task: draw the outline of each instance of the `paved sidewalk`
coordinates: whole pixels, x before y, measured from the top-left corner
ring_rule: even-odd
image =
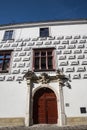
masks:
[[[87,125],[71,126],[66,126],[60,127],[56,125],[34,125],[30,127],[0,127],[0,130],[87,130]]]

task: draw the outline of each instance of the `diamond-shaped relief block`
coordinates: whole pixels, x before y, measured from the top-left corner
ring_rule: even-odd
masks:
[[[61,61],[60,66],[67,66],[68,65],[68,61],[64,62],[62,62]]]
[[[78,48],[81,49],[85,47],[85,45],[83,43],[82,45],[78,45]]]
[[[13,81],[15,77],[16,76],[8,76],[6,80],[9,81]]]
[[[42,45],[44,43],[42,42],[37,42],[36,45]]]
[[[63,51],[60,50],[56,51],[57,56],[58,55],[63,53],[61,52]]]
[[[44,45],[51,45],[52,42],[48,41],[44,43],[46,44]]]
[[[74,39],[80,39],[82,37],[80,35],[76,35],[75,37],[74,35]]]
[[[36,43],[34,42],[30,42],[26,45],[31,46],[32,46]]]
[[[0,43],[7,43],[7,41],[2,40]]]
[[[23,40],[23,42],[27,42],[30,41],[30,38],[27,38]]]
[[[25,63],[20,63],[18,66],[18,68],[21,68],[25,67]]]
[[[59,60],[65,60],[66,58],[66,56],[61,56],[60,55]]]
[[[28,69],[26,69],[22,71],[22,74],[24,74],[28,72]]]
[[[23,48],[20,47],[16,48],[16,51],[21,51],[22,49]]]
[[[11,39],[6,41],[9,43],[13,43],[14,41],[14,39]]]
[[[60,44],[60,41],[54,41],[53,44],[56,45]]]
[[[10,47],[10,44],[6,43],[8,44],[6,44],[2,47],[5,47],[3,48]]]
[[[71,54],[72,52],[72,50],[65,50],[63,54]]]
[[[12,47],[17,47],[18,45],[19,44],[16,43],[12,44]]]
[[[21,59],[19,56],[19,58],[15,58],[14,61],[14,62],[18,62],[22,60]]]
[[[59,49],[65,49],[66,47],[64,44],[62,47],[62,45],[57,48]]]
[[[17,39],[16,42],[22,42],[24,40],[22,39]]]
[[[78,57],[76,58],[80,59],[84,59],[85,57],[85,55],[78,55]]]
[[[59,36],[58,35],[57,40],[63,40],[64,38],[64,36]]]
[[[72,39],[72,36],[66,36],[65,39]]]
[[[73,68],[68,68],[67,67],[66,72],[74,72],[75,70],[74,66]]]
[[[21,42],[19,46],[26,46],[26,42]]]
[[[39,39],[37,38],[32,38],[32,41],[37,41]]]
[[[86,40],[80,40],[79,43],[86,43]]]
[[[86,79],[87,79],[87,74],[84,74],[83,78]]]
[[[16,70],[18,69],[14,70],[13,70],[12,74],[19,74],[20,73],[20,69]]]
[[[43,40],[47,40],[47,37],[42,37],[38,39],[42,41]]]
[[[82,61],[82,65],[87,65],[87,61]]]
[[[79,65],[79,61],[73,61],[72,60],[71,65]]]
[[[19,53],[19,56],[25,56],[26,54],[26,52],[23,52]]]
[[[5,76],[0,76],[0,81],[4,81],[5,80]]]
[[[76,59],[76,55],[72,55],[67,58],[71,60],[73,59]]]
[[[81,54],[82,52],[82,50],[76,50],[75,49],[74,54]]]
[[[69,43],[74,44],[78,43],[78,40],[70,40],[72,41]]]
[[[87,50],[84,50],[84,53],[87,53]]]
[[[73,79],[80,79],[81,77],[81,75],[79,74],[75,74],[73,77]]]
[[[48,37],[48,40],[55,40],[55,37]]]
[[[26,47],[25,46],[24,51],[30,51],[31,49],[31,47]]]
[[[62,41],[62,44],[69,44],[69,40],[64,40],[66,41]]]
[[[23,76],[18,76],[16,79],[16,81],[23,81],[24,77],[23,79]]]
[[[22,61],[30,61],[30,57],[26,57],[22,59],[24,60]]]
[[[77,47],[74,45],[70,45],[69,44],[68,49],[75,49]]]
[[[86,70],[86,68],[84,67],[79,67],[77,70],[77,72],[85,72]]]
[[[87,39],[87,35],[83,35],[82,38],[83,39]]]

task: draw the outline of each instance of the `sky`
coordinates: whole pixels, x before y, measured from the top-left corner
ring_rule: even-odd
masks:
[[[50,21],[57,20],[63,20],[80,19],[87,19],[87,0],[0,0],[0,24],[6,24],[17,23],[30,22],[43,21],[52,20]]]

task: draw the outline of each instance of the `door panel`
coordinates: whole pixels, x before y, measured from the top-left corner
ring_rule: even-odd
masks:
[[[56,97],[54,93],[51,89],[45,88],[43,88],[39,90],[35,93],[34,97],[33,108],[33,120],[34,124],[42,123],[53,124],[57,123],[57,116],[58,118],[57,113],[58,115],[57,110],[57,106]]]
[[[53,123],[57,123],[57,108],[56,110],[57,107],[55,99],[48,99],[46,100],[47,110],[47,122],[53,124]]]

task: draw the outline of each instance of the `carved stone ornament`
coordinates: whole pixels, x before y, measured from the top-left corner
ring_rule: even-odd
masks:
[[[31,80],[33,84],[34,83],[39,83],[46,84],[50,82],[59,82],[59,83],[63,88],[63,86],[67,86],[67,87],[71,88],[71,87],[68,81],[69,81],[69,78],[62,73],[61,71],[57,70],[55,75],[53,76],[51,76],[46,73],[41,73],[40,77],[39,75],[38,77],[34,72],[30,71],[27,72],[24,76],[27,80]]]
[[[49,74],[43,73],[42,73],[40,77],[39,75],[39,82],[42,82],[40,83],[45,84],[49,82],[50,78],[51,77],[47,75]]]

